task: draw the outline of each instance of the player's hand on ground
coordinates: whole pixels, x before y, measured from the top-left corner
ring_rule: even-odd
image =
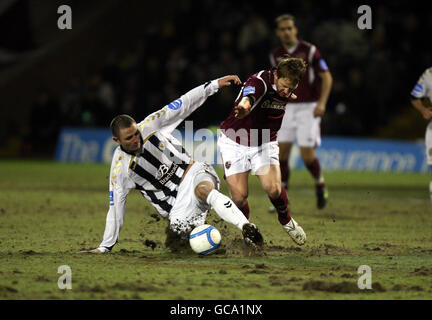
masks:
[[[218,79],[218,84],[220,88],[228,86],[230,86],[232,82],[233,83],[237,85],[239,85],[242,83],[240,79],[237,75],[229,75]]]
[[[242,119],[248,115],[249,115],[251,111],[251,106],[252,108],[250,101],[247,97],[244,97],[237,106],[235,106],[234,110],[234,114],[236,118]]]
[[[313,115],[314,113],[314,117],[322,117],[324,115],[325,111],[325,105],[320,103],[319,102],[314,110]]]
[[[426,120],[430,120],[432,117],[432,109],[430,108],[425,108],[422,110],[422,114],[423,116]]]
[[[96,254],[100,254],[103,252],[101,251],[100,250],[96,248],[97,249],[88,250],[84,250],[77,252],[80,253],[89,253]]]

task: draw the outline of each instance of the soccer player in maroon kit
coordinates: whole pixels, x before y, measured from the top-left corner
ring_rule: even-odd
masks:
[[[249,220],[248,189],[248,177],[250,172],[257,175],[264,189],[278,213],[278,219],[285,230],[297,245],[303,245],[306,240],[306,235],[302,228],[290,215],[286,191],[281,184],[281,173],[279,167],[279,149],[277,139],[277,133],[280,127],[285,111],[286,103],[297,97],[292,93],[297,87],[306,70],[305,62],[301,59],[295,58],[289,58],[281,60],[277,67],[270,70],[263,70],[249,77],[243,86],[235,102],[234,107],[228,116],[221,124],[221,131],[218,138],[218,143],[224,167],[224,173],[233,201]]]
[[[307,63],[307,70],[296,91],[298,99],[289,102],[278,134],[278,139],[280,150],[279,154],[280,168],[282,176],[282,183],[287,189],[290,171],[289,164],[289,158],[292,145],[297,139],[301,157],[305,165],[315,180],[317,200],[317,206],[320,210],[325,207],[328,199],[328,193],[326,188],[319,161],[315,155],[315,148],[321,144],[320,129],[320,121],[325,111],[332,84],[332,77],[327,66],[318,49],[312,44],[297,38],[298,29],[295,24],[295,18],[291,15],[285,14],[275,18],[276,28],[276,33],[282,45],[270,54],[270,61],[273,68],[282,59],[287,56],[301,58]]]

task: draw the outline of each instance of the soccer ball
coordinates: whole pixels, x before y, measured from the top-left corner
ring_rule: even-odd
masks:
[[[205,255],[210,253],[219,247],[221,240],[221,236],[219,231],[212,225],[204,224],[193,229],[189,237],[189,242],[191,247],[193,251],[201,255]]]

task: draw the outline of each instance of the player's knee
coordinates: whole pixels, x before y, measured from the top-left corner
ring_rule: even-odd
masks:
[[[274,199],[278,198],[281,192],[281,184],[279,183],[271,183],[265,187],[265,190],[270,198]]]
[[[240,194],[233,194],[232,196],[232,200],[238,208],[242,208],[246,205],[248,196],[248,194],[242,194],[238,193]]]
[[[203,181],[198,184],[195,189],[195,193],[197,197],[204,201],[206,201],[209,194],[214,188],[214,186],[211,182],[205,181]]]
[[[302,148],[301,153],[301,157],[305,165],[309,165],[310,164],[314,161],[315,157],[315,153],[313,148]]]

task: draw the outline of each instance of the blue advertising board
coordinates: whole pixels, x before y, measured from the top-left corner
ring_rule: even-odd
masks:
[[[425,147],[423,142],[410,142],[387,140],[346,138],[325,136],[322,140],[322,146],[316,149],[316,153],[321,162],[321,166],[326,170],[371,171],[425,172],[427,171],[427,166],[425,154]],[[55,159],[59,161],[76,162],[95,162],[110,163],[112,155],[117,145],[112,139],[111,131],[104,129],[64,128],[59,136]],[[217,165],[221,164],[220,154],[216,144],[217,134],[202,129],[186,133],[181,130],[174,130],[173,135],[184,145],[186,150],[198,161],[204,161]],[[292,168],[303,168],[304,166],[300,156],[298,147],[294,146],[291,155],[290,163]]]

